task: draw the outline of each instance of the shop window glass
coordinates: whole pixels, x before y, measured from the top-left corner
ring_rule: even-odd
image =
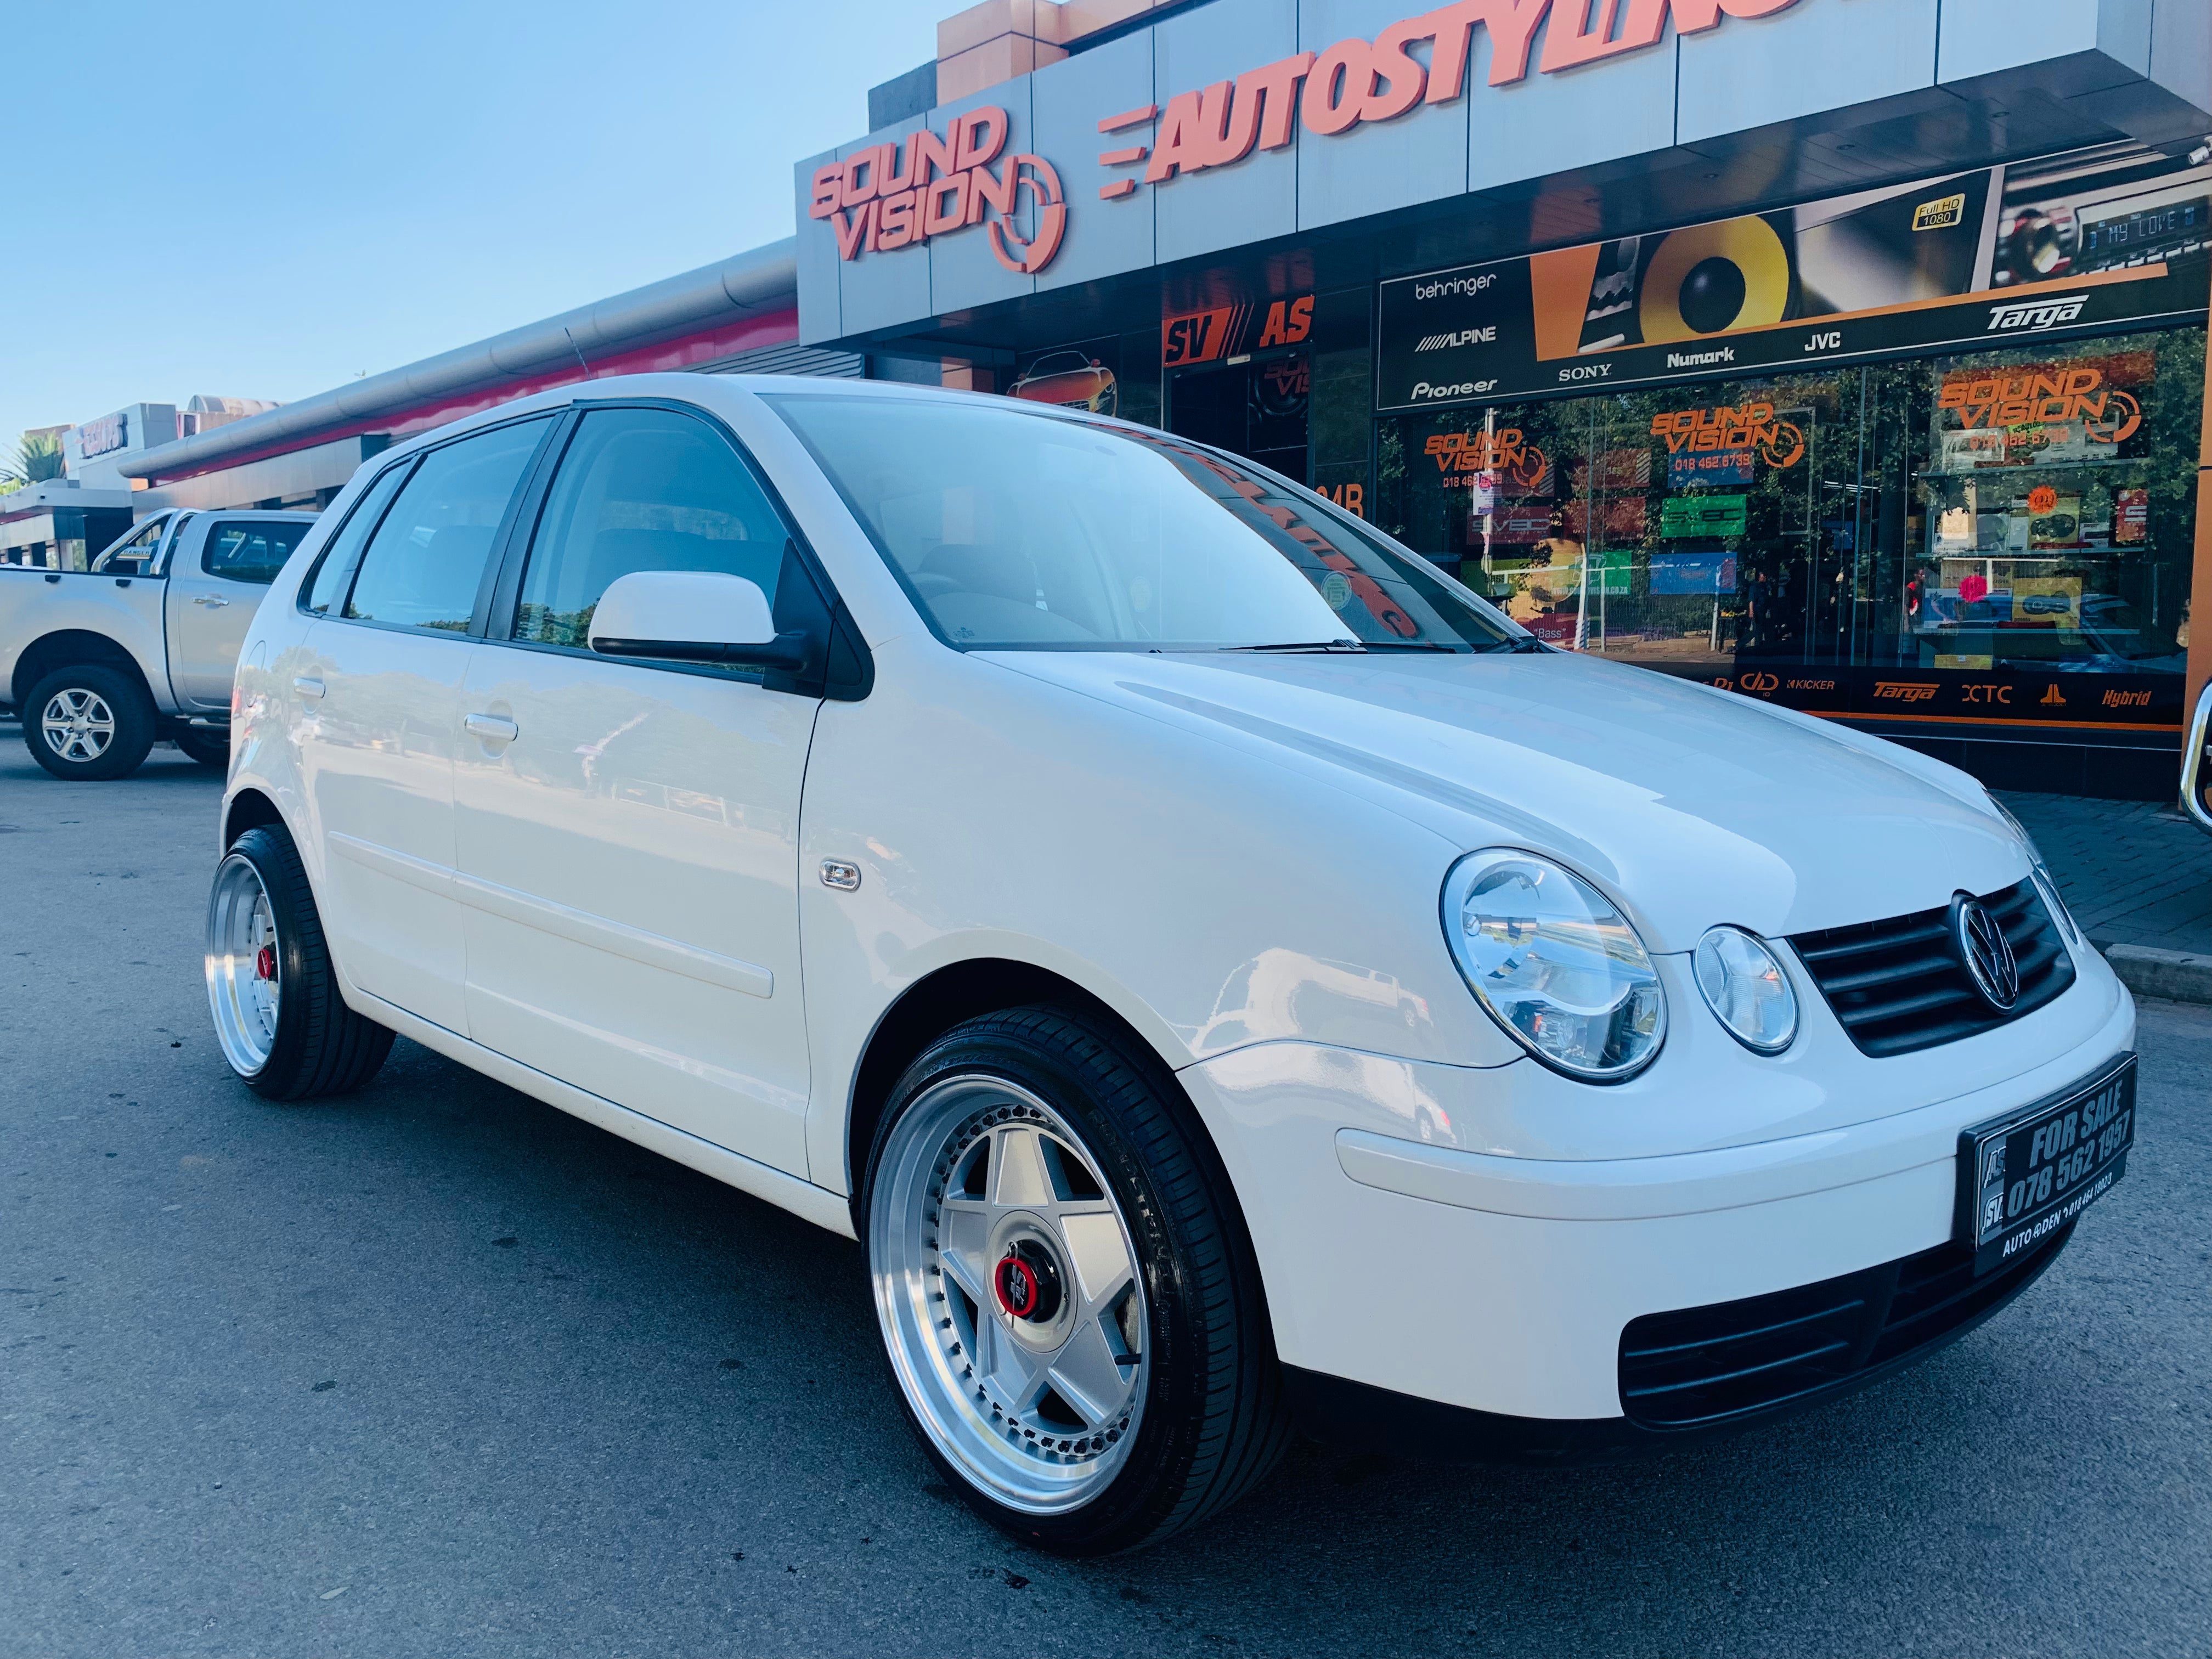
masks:
[[[727,441],[702,421],[663,410],[613,410],[586,414],[568,448],[542,514],[523,580],[512,637],[519,641],[588,649],[591,617],[608,586],[620,576],[639,571],[703,571],[739,575],[757,583],[774,605],[789,533],[756,479]]]
[[[2187,655],[2181,637],[2193,526],[2197,402],[2184,378],[2192,367],[2175,337],[2148,336],[2055,349],[2016,350],[1943,360],[1933,365],[1926,410],[1929,431],[1917,502],[1920,521],[1905,605],[1910,655],[1924,665],[1981,671],[2181,674]]]
[[[2171,723],[2186,653],[2206,331],[2188,328],[1794,376],[1692,383],[1607,395],[1402,416],[1377,424],[1377,520],[1550,641],[1699,678],[1791,706],[1874,719],[2118,725]],[[2072,683],[2083,674],[2112,677],[2092,690]]]
[[[457,634],[467,632],[500,525],[547,426],[539,419],[500,427],[430,451],[418,465],[375,531],[363,556],[343,615],[349,617]]]
[[[312,526],[301,524],[227,522],[210,527],[203,556],[203,568],[210,574],[236,581],[264,585],[273,582],[295,549]]]

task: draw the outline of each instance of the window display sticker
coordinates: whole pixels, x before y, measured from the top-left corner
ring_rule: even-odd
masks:
[[[1748,447],[1700,453],[1678,454],[1668,457],[1667,482],[1669,489],[1680,489],[1697,485],[1748,485],[1753,483],[1755,452]]]
[[[2013,620],[2018,623],[2078,628],[2083,582],[2081,577],[2015,577],[2012,579]]]
[[[2133,544],[2143,542],[2147,534],[2149,510],[2149,493],[2148,489],[2124,489],[2115,492],[2112,538],[2115,544]]]
[[[2052,490],[2052,507],[2040,513],[2034,509],[2034,493],[2031,493],[2028,544],[2031,550],[2067,550],[2087,546],[2081,530],[2081,497],[2079,492]]]
[[[2212,164],[2126,143],[1965,173],[1656,233],[1392,279],[1379,287],[1376,408],[1413,409],[1808,367],[1945,347],[1966,349],[2204,316],[2209,268],[2204,206]],[[2063,446],[2100,442],[2093,430],[2044,434]],[[2075,213],[2085,200],[2099,204],[2096,216]],[[2072,416],[2026,416],[2063,425]]]
[[[1721,549],[1654,553],[1650,561],[1650,592],[1656,595],[1716,595],[1735,590],[1736,583],[1735,555]]]
[[[1741,495],[1672,495],[1662,500],[1660,535],[1665,539],[1711,536],[1741,536],[1746,533],[1747,520],[1747,497]]]

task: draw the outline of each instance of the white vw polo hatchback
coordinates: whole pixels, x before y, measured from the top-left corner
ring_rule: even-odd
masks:
[[[927,1451],[983,1515],[1050,1550],[1133,1547],[1208,1516],[1261,1479],[1295,1426],[1430,1457],[1613,1455],[1844,1393],[1956,1338],[2028,1285],[2123,1168],[2133,1127],[2132,1002],[2067,915],[2026,836],[1969,777],[1908,750],[1705,687],[1547,648],[1417,556],[1264,468],[1155,431],[995,398],[846,382],[665,375],[604,380],[526,399],[412,440],[367,465],[275,582],[245,647],[205,964],[216,1030],[237,1073],[272,1099],[307,1100],[367,1082],[398,1034],[862,1243],[890,1376]]]

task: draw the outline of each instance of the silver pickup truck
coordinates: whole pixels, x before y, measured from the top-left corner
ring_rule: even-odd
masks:
[[[231,688],[239,650],[264,591],[316,520],[314,514],[264,511],[206,512],[172,509],[143,520],[79,572],[0,563],[0,700],[21,720],[27,747],[42,766],[58,778],[94,781],[125,777],[141,764],[155,742],[168,738],[194,759],[217,768],[228,764]]]

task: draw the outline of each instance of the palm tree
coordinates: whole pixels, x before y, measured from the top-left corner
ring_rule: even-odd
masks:
[[[0,461],[0,486],[13,489],[62,477],[65,467],[59,436],[52,432],[26,432],[13,458]]]

